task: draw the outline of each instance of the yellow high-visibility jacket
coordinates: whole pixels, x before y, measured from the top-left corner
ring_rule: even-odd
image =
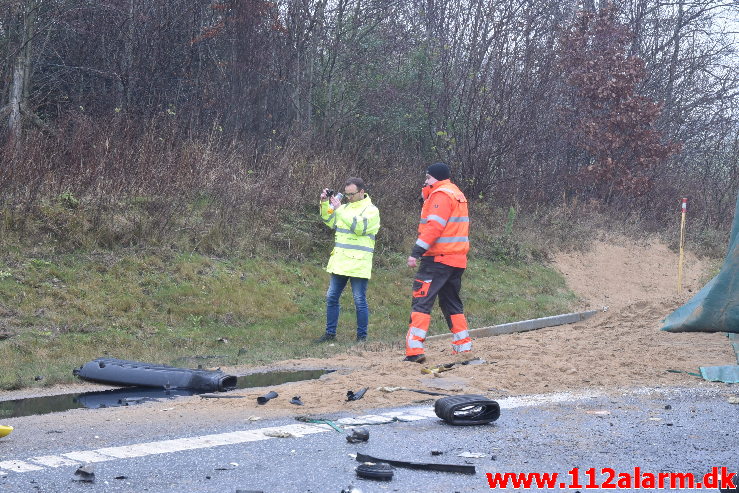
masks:
[[[367,194],[364,199],[353,203],[343,204],[329,214],[331,207],[328,201],[321,201],[320,206],[320,213],[324,224],[335,231],[335,244],[326,268],[327,272],[340,275],[370,279],[371,274],[373,255],[376,235],[380,228],[380,217],[379,210],[372,203],[370,198]]]

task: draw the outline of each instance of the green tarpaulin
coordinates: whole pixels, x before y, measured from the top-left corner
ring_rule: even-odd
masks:
[[[730,238],[727,256],[719,273],[690,300],[667,317],[661,330],[672,332],[720,332],[739,333],[739,195],[738,193],[736,208]]]
[[[739,383],[739,365],[729,365],[725,366],[701,367],[700,368],[701,375],[704,380],[715,382],[734,383]]]

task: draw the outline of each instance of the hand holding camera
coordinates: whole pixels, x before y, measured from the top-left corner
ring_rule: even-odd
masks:
[[[343,194],[339,192],[336,192],[332,189],[324,188],[321,195],[321,201],[328,200],[331,206],[330,213],[341,205],[341,199],[343,198]]]

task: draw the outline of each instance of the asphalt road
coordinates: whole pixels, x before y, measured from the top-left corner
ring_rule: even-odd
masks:
[[[728,385],[720,388],[647,390],[614,396],[555,395],[544,398],[514,398],[499,400],[502,410],[500,419],[491,425],[464,427],[448,425],[433,415],[432,404],[409,408],[376,410],[375,415],[399,415],[403,421],[367,426],[371,434],[367,443],[351,444],[341,434],[325,426],[307,425],[288,418],[244,426],[243,420],[204,438],[196,433],[184,437],[162,436],[120,441],[107,435],[104,419],[95,431],[108,446],[104,451],[78,450],[61,440],[50,441],[32,456],[5,455],[0,441],[0,491],[27,492],[97,491],[106,492],[232,492],[241,491],[338,493],[352,485],[363,493],[388,492],[474,492],[491,491],[486,473],[560,473],[554,488],[533,488],[552,491],[597,491],[604,488],[584,488],[590,482],[601,485],[613,471],[613,485],[630,473],[633,488],[635,466],[641,469],[642,487],[638,491],[666,491],[648,487],[648,474],[693,473],[700,480],[715,467],[729,467],[731,472],[739,471],[739,405],[730,402],[739,395],[739,387]],[[473,475],[395,468],[393,480],[386,482],[358,479],[354,471],[358,464],[351,455],[359,452],[387,459],[474,465],[477,472]],[[94,482],[74,481],[74,472],[85,458],[93,458]],[[292,430],[294,437],[265,437],[264,430]],[[459,457],[465,452],[484,455],[478,458]],[[580,487],[569,488],[576,474]],[[508,487],[508,491],[526,491],[521,487]],[[610,491],[627,490],[624,483]],[[334,419],[352,417],[342,413]]]

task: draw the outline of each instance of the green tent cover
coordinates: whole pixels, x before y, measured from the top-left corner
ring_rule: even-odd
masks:
[[[661,330],[672,332],[720,332],[739,333],[739,195],[738,193],[735,213],[729,243],[727,256],[719,273],[690,300],[667,317]]]

